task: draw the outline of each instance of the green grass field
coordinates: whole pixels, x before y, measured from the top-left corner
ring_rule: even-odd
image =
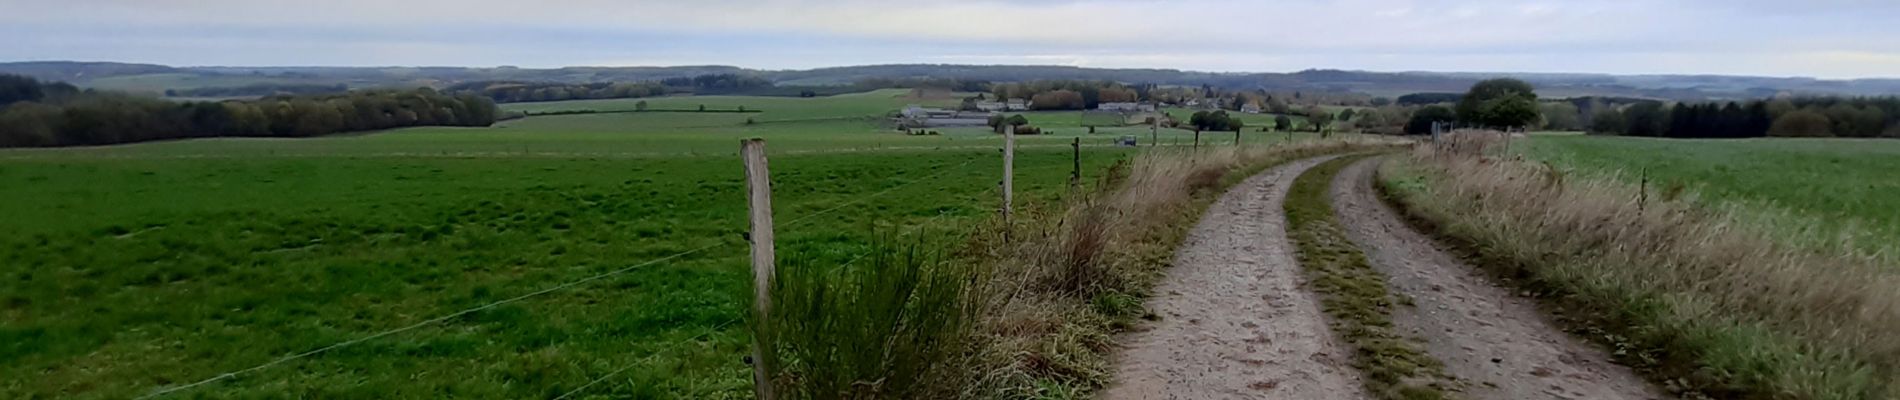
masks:
[[[742,170],[736,154],[740,137],[765,137],[771,150],[780,255],[834,264],[863,254],[880,235],[929,228],[952,242],[995,211],[1000,139],[980,130],[910,137],[881,128],[875,117],[915,101],[898,90],[813,99],[730,97],[649,99],[652,105],[742,105],[766,112],[749,114],[629,113],[530,117],[489,128],[415,128],[360,135],[305,139],[207,139],[103,147],[0,150],[0,215],[0,261],[0,398],[129,398],[479,306],[696,249],[704,250],[563,290],[382,337],[171,394],[168,398],[549,398],[622,367],[630,372],[588,389],[587,394],[624,398],[725,398],[749,396],[750,378],[741,358],[749,344],[739,319],[749,303]],[[1065,193],[1071,166],[1069,136],[1027,137],[1017,161],[1019,205],[1053,201]],[[1084,172],[1090,175],[1138,150],[1103,145],[1084,149]],[[632,107],[633,100],[520,104],[510,108],[547,110]],[[1090,135],[1090,144],[1106,144],[1115,134]]]
[[[1699,193],[1705,200],[1759,205],[1784,210],[1833,225],[1852,224],[1890,239],[1900,239],[1900,187],[1900,180],[1893,179],[1893,173],[1900,170],[1900,141],[1872,139],[1794,139],[1696,140],[1568,135],[1535,135],[1525,152],[1532,157],[1565,167],[1612,174],[1633,183],[1646,174],[1655,186],[1664,187],[1678,183]]]

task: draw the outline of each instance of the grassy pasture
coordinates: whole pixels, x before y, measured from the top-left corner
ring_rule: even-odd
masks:
[[[1636,182],[1645,174],[1656,187],[1680,185],[1699,194],[1704,200],[1788,211],[1801,219],[1819,221],[1828,226],[1853,225],[1885,238],[1884,243],[1900,240],[1900,195],[1900,180],[1893,179],[1895,171],[1900,171],[1900,141],[1845,139],[1791,139],[1697,140],[1569,135],[1535,135],[1524,150],[1529,156],[1567,168],[1614,174],[1625,181]]]
[[[879,234],[930,227],[947,241],[994,212],[1000,138],[981,129],[949,130],[938,136],[907,136],[881,128],[879,116],[918,100],[899,90],[809,99],[719,96],[646,99],[652,108],[745,107],[762,113],[620,113],[530,117],[487,128],[411,128],[370,134],[306,139],[209,139],[84,148],[0,150],[0,216],[0,324],[0,398],[127,398],[436,317],[697,248],[702,251],[582,285],[276,366],[175,394],[168,398],[506,398],[553,397],[624,366],[628,372],[586,391],[615,398],[748,398],[745,326],[735,323],[749,302],[739,138],[765,137],[771,152],[781,257],[832,266],[868,251]],[[1107,146],[1119,133],[1082,134],[1081,128],[1058,128],[1060,135],[1023,137],[1017,163],[1018,204],[1052,201],[1066,192],[1072,136],[1085,136],[1084,169],[1090,175],[1138,150]],[[515,104],[513,110],[631,109],[638,99]],[[854,201],[862,202],[797,224],[791,221]],[[1276,133],[1248,143],[1286,140]],[[1185,144],[1191,132],[1166,134]],[[1231,136],[1208,134],[1209,146]]]
[[[864,253],[878,234],[929,227],[956,241],[959,230],[993,214],[998,165],[994,134],[907,136],[883,131],[871,119],[745,124],[728,114],[630,113],[535,117],[483,129],[417,128],[355,136],[302,139],[211,139],[103,147],[0,150],[0,216],[0,324],[0,398],[126,398],[204,378],[693,249],[706,250],[590,283],[467,315],[182,392],[172,398],[314,397],[325,398],[553,397],[624,366],[630,372],[589,389],[589,394],[629,397],[731,398],[749,396],[744,326],[735,323],[748,303],[742,170],[734,154],[739,137],[764,136],[771,147],[780,254],[832,265]],[[862,117],[896,109],[909,100],[883,92],[881,98],[723,98],[765,111],[761,118]],[[1049,201],[1065,193],[1071,163],[1065,138],[1043,147],[1027,146],[1017,158],[1019,202]],[[1091,174],[1135,150],[1110,147],[1086,148],[1083,169]],[[863,202],[795,224],[791,221],[853,201]],[[569,101],[521,107],[593,107]],[[668,98],[694,104],[722,99]]]

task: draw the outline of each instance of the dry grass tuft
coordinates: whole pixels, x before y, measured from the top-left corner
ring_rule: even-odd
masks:
[[[1608,339],[1625,361],[1641,365],[1680,390],[1691,390],[1719,398],[1878,399],[1900,398],[1900,294],[1900,275],[1879,257],[1791,243],[1731,209],[1711,209],[1680,199],[1693,196],[1680,187],[1644,188],[1605,179],[1566,177],[1548,166],[1486,157],[1482,141],[1471,141],[1436,152],[1422,145],[1407,162],[1388,163],[1382,174],[1383,187],[1401,206],[1451,239],[1465,245],[1489,267],[1523,282],[1602,331],[1592,335]]]

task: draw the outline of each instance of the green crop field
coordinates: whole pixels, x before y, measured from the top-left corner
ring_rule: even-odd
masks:
[[[1892,174],[1900,169],[1900,141],[1873,139],[1722,139],[1702,140],[1564,135],[1534,135],[1526,154],[1564,167],[1616,174],[1619,178],[1634,182],[1646,175],[1659,188],[1678,183],[1699,193],[1705,199],[1718,202],[1738,202],[1780,209],[1835,225],[1855,225],[1887,238],[1886,244],[1900,237],[1900,183]]]
[[[740,137],[764,137],[771,152],[780,255],[836,264],[864,253],[879,236],[930,228],[939,239],[954,242],[995,211],[1000,139],[976,127],[932,136],[908,136],[880,127],[879,117],[912,102],[901,90],[824,98],[682,97],[648,99],[651,108],[745,106],[759,113],[612,113],[530,117],[485,128],[419,128],[311,139],[206,139],[102,147],[0,150],[0,216],[0,343],[0,398],[127,398],[212,377],[624,268],[624,273],[379,337],[167,395],[171,398],[505,398],[554,397],[622,367],[628,372],[586,390],[614,397],[749,397],[749,374],[741,359],[749,343],[740,319],[749,301],[742,170],[736,151]],[[1019,203],[1051,202],[1066,193],[1071,164],[1068,142],[1080,129],[1058,128],[1065,136],[1027,137],[1017,160]],[[1116,134],[1089,135],[1082,168],[1092,175],[1137,150],[1106,145]],[[510,105],[519,110],[632,109],[634,99]]]

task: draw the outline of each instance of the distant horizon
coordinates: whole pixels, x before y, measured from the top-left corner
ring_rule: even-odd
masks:
[[[1900,80],[1900,75],[1845,78],[1833,78],[1803,75],[1754,75],[1744,74],[1659,72],[1655,73],[1626,73],[1559,71],[1495,71],[1473,70],[1386,70],[1328,67],[1312,67],[1285,71],[1257,70],[1219,71],[1172,67],[1107,67],[1052,64],[1000,64],[907,62],[832,65],[803,68],[762,68],[734,64],[612,65],[589,65],[529,66],[508,64],[494,65],[450,65],[446,64],[388,65],[316,65],[294,64],[270,65],[210,64],[197,65],[134,61],[63,59],[38,59],[36,60],[0,61],[0,64],[48,63],[107,63],[137,65],[152,65],[182,69],[205,68],[249,68],[272,69],[309,68],[356,68],[367,69],[390,68],[443,68],[492,69],[509,68],[547,70],[570,68],[669,68],[726,67],[757,71],[804,71],[839,68],[917,65],[940,66],[1011,67],[1054,67],[1093,70],[1149,70],[1197,73],[1242,75],[1257,74],[1292,74],[1309,71],[1338,71],[1391,74],[1500,75],[1520,74],[1527,75],[1559,75],[1640,77],[1645,76],[1696,77],[1734,77],[1784,79],[1804,79],[1825,81]]]
[[[864,0],[564,0],[526,3],[495,0],[333,0],[318,8],[272,1],[1,0],[0,60],[55,59],[131,60],[168,65],[290,65],[295,66],[508,65],[546,69],[566,65],[744,65],[771,70],[808,69],[834,65],[949,64],[1055,65],[1100,68],[1167,68],[1194,71],[1295,71],[1312,66],[1368,71],[1506,71],[1624,75],[1717,75],[1832,79],[1889,78],[1900,69],[1900,2],[1885,0],[1809,0],[1798,4],[1764,0],[1599,1],[1523,0],[1346,0],[1323,2],[1255,2],[1239,0],[971,0],[951,2],[899,2]]]

